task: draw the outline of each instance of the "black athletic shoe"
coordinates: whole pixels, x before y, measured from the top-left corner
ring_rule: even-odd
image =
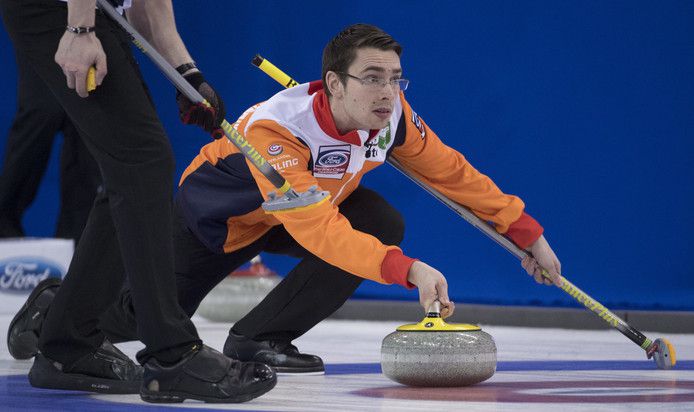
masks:
[[[7,335],[7,343],[8,349],[12,357],[16,359],[29,359],[37,354],[38,340],[42,324],[45,318],[49,308],[60,286],[61,280],[57,278],[50,277],[40,282],[34,289],[25,303],[10,323]]]
[[[272,340],[262,341],[255,341],[230,331],[229,335],[225,343],[223,351],[226,356],[242,361],[251,361],[264,363],[272,367],[277,373],[284,374],[324,374],[324,365],[322,359],[315,355],[303,354],[298,351],[297,347],[288,342]]]
[[[236,403],[248,401],[262,395],[270,390],[275,386],[277,379],[273,370],[268,366],[258,363],[251,362],[245,363],[230,359],[219,352],[204,345],[201,347],[197,345],[177,363],[169,366],[162,365],[156,359],[152,358],[145,363],[144,379],[140,392],[141,397],[144,401],[156,403],[175,403],[182,402],[186,399],[192,399],[215,403]]]
[[[70,367],[65,367],[59,363],[46,358],[42,353],[37,354],[29,374],[29,381],[32,386],[40,388],[84,391],[115,394],[138,394],[142,383],[143,368],[135,363],[108,341],[104,342],[96,351],[81,358]]]

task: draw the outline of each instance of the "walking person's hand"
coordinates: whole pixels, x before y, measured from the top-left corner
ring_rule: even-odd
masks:
[[[94,32],[78,34],[66,31],[60,41],[55,56],[55,61],[62,69],[66,77],[67,87],[75,90],[80,97],[87,97],[89,94],[87,90],[87,77],[90,66],[94,66],[96,70],[96,85],[100,86],[107,73],[107,62],[106,55],[100,42]]]

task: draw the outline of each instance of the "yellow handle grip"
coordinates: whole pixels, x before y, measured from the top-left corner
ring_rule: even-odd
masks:
[[[90,92],[95,90],[97,86],[95,76],[96,72],[95,67],[91,66],[88,71],[87,76],[87,91]]]
[[[293,79],[281,70],[267,60],[262,59],[261,63],[257,66],[263,71],[278,82],[288,88],[298,85],[298,83]]]

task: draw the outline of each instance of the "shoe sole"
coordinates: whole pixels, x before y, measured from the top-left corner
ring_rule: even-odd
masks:
[[[194,394],[177,391],[159,392],[155,392],[142,389],[140,392],[141,399],[147,402],[154,403],[180,403],[187,399],[191,399],[201,401],[208,403],[241,403],[249,401],[262,395],[273,389],[277,382],[277,378],[275,375],[272,380],[266,382],[263,387],[254,392],[244,394],[233,397],[225,398],[221,398],[202,396]]]
[[[38,351],[38,335],[32,330],[28,330],[13,335],[12,331],[18,321],[28,313],[30,307],[34,304],[41,293],[50,288],[60,286],[61,280],[57,278],[48,278],[55,281],[47,282],[40,288],[35,288],[29,296],[27,300],[20,310],[15,316],[10,323],[7,334],[7,347],[12,357],[19,360],[24,360],[29,359],[36,355]],[[29,350],[23,350],[19,348],[32,348]]]
[[[281,367],[272,367],[276,374],[284,376],[316,376],[325,375],[325,371],[323,368],[319,369],[301,369]]]
[[[136,394],[140,392],[142,381],[119,381],[80,374],[65,373],[56,368],[53,363],[42,355],[38,354],[29,373],[29,381],[32,386],[37,388],[67,390],[83,391],[112,394]]]

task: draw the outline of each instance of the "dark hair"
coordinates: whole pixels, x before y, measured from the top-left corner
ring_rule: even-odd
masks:
[[[346,72],[355,59],[356,55],[357,49],[370,47],[379,49],[385,51],[391,50],[396,52],[399,57],[402,52],[402,46],[388,34],[379,28],[372,25],[359,23],[347,27],[328,42],[324,49],[322,59],[322,81],[325,92],[330,95],[326,82],[326,75],[328,71],[339,72]],[[339,74],[342,82],[344,83],[346,76]]]

